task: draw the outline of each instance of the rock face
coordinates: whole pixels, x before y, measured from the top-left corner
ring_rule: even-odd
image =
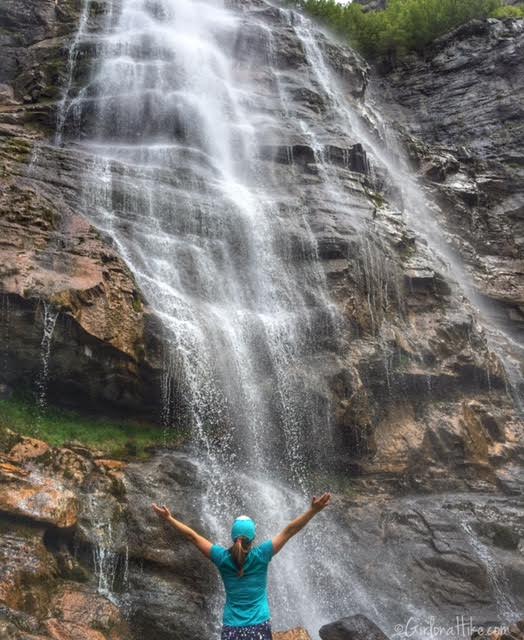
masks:
[[[127,601],[133,612],[133,624],[138,636],[152,634],[159,639],[179,636],[186,638],[212,637],[218,621],[213,610],[220,588],[217,575],[191,544],[175,533],[155,515],[151,508],[152,503],[176,505],[174,514],[182,518],[197,530],[202,531],[200,497],[203,493],[202,481],[195,465],[188,456],[165,453],[155,456],[150,462],[129,465],[126,470],[124,481],[126,500],[125,520],[127,532],[124,538],[131,561],[129,569],[129,590]]]
[[[56,401],[88,404],[94,401],[107,405],[153,411],[158,404],[158,326],[144,302],[131,274],[113,246],[79,214],[78,178],[73,167],[59,158],[45,160],[46,150],[38,146],[51,138],[56,124],[56,108],[67,74],[67,51],[80,19],[80,2],[4,2],[0,10],[3,64],[0,80],[0,156],[3,166],[0,187],[1,234],[0,263],[1,322],[6,366],[2,372],[3,382],[19,389],[38,379],[42,365],[42,341],[52,316],[53,357],[50,363],[48,393]],[[35,162],[46,169],[38,176],[31,171]]]
[[[372,591],[381,588],[392,597],[388,605],[383,601],[380,613],[371,609],[364,613],[391,637],[398,629],[388,624],[384,610],[390,606],[399,613],[409,603],[412,613],[396,614],[395,623],[414,633],[430,619],[430,610],[434,605],[439,613],[434,619],[444,626],[455,625],[465,609],[477,626],[491,620],[510,622],[524,606],[521,586],[524,575],[522,556],[511,552],[522,536],[523,513],[515,497],[517,493],[506,494],[446,494],[403,498],[383,501],[357,499],[347,504],[344,517],[354,542],[353,555],[355,589],[364,584]],[[406,581],[400,590],[395,587],[399,575],[406,576]],[[500,580],[506,583],[505,589],[493,588]],[[512,491],[523,491],[520,479]],[[493,600],[489,594],[493,589],[497,594]]]
[[[9,640],[19,639],[24,631],[48,639],[76,637],[88,640],[129,640],[149,634],[160,640],[176,637],[211,638],[218,630],[222,595],[217,573],[191,545],[161,522],[150,508],[153,501],[173,505],[173,512],[199,531],[207,532],[202,522],[203,472],[194,459],[184,452],[158,452],[147,461],[124,465],[67,449],[48,449],[42,457],[20,459],[21,441],[3,455],[4,465],[9,464],[30,483],[44,485],[52,478],[63,483],[77,503],[77,521],[61,528],[30,511],[21,514],[19,507],[4,506],[0,529],[0,621]],[[394,612],[396,622],[406,625],[409,611],[415,608],[421,616],[414,623],[423,624],[431,601],[441,613],[442,623],[453,624],[466,607],[475,620],[496,619],[499,605],[518,612],[523,606],[524,565],[518,549],[524,534],[524,512],[512,496],[522,491],[522,477],[501,473],[499,479],[507,495],[493,493],[447,494],[403,498],[379,497],[364,493],[350,497],[339,491],[333,509],[351,551],[348,589],[352,600],[365,609],[364,591],[374,597],[365,613],[385,629]],[[384,637],[364,616],[353,616],[321,630],[322,639]],[[285,570],[285,551],[272,562],[272,579],[279,580]],[[304,639],[309,637],[305,631],[296,629],[274,637]],[[380,593],[381,608],[378,614],[372,603]],[[493,588],[503,602],[492,599]],[[42,491],[43,505],[50,498]]]
[[[262,163],[273,162],[275,175],[296,207],[306,207],[329,290],[346,324],[340,346],[325,338],[318,380],[310,380],[314,395],[328,379],[327,396],[318,398],[318,407],[333,403],[341,469],[348,467],[370,475],[383,472],[405,484],[420,483],[420,473],[438,478],[437,482],[470,482],[479,471],[484,479],[489,466],[504,459],[515,447],[515,421],[510,398],[498,392],[505,386],[501,365],[487,349],[472,313],[438,270],[423,244],[418,242],[398,211],[398,194],[382,168],[371,164],[356,135],[332,124],[320,136],[326,168],[338,185],[343,185],[343,196],[326,204],[313,147],[304,136],[299,139],[282,130],[279,143],[261,148]],[[70,44],[80,9],[75,3],[18,4],[6,3],[0,18],[7,24],[4,102],[0,111],[1,144],[5,161],[2,195],[4,209],[2,255],[3,329],[6,336],[3,381],[15,389],[33,380],[38,388],[44,378],[49,399],[99,407],[111,406],[159,417],[161,405],[161,378],[165,375],[161,328],[115,247],[87,222],[82,179],[87,171],[86,160],[72,148],[58,149],[47,144],[54,134],[58,95],[51,95],[50,84],[63,85],[68,81],[64,53]],[[279,56],[275,63],[288,70],[284,82],[297,110],[318,129],[328,103],[307,69],[307,53],[285,12],[249,3],[242,5],[243,35],[236,47],[240,65],[252,69],[249,51],[267,46],[260,20],[271,29]],[[369,70],[356,55],[317,36],[330,63],[350,90],[357,106],[364,104]],[[485,434],[482,420],[467,427],[472,403],[502,430],[497,439]],[[469,450],[468,462],[450,461],[443,440]],[[72,83],[82,83],[92,51],[86,48]],[[459,160],[446,156],[433,171],[450,171]],[[14,36],[22,11],[27,28],[21,41]],[[93,31],[104,14],[93,10],[87,17]],[[517,285],[515,262],[505,264],[509,279]],[[272,89],[263,96],[269,108],[277,109]],[[494,26],[497,42],[505,42],[503,28]],[[260,65],[258,76],[268,78],[273,71]],[[296,255],[300,261],[301,230],[297,229]],[[417,467],[414,461],[426,456],[432,464]],[[355,211],[362,217],[363,228],[356,229]],[[279,203],[284,217],[289,202]]]
[[[524,320],[522,313],[523,290],[523,159],[522,155],[524,75],[522,68],[524,44],[524,24],[522,20],[474,21],[443,37],[428,48],[422,56],[410,55],[386,76],[384,88],[392,113],[412,139],[407,143],[421,174],[428,182],[441,205],[442,221],[453,235],[455,245],[468,265],[477,290],[490,301],[492,313],[521,339]]]
[[[0,493],[1,497],[0,540],[0,634],[4,640],[21,640],[27,638],[46,640],[123,640],[129,638],[129,629],[118,607],[97,589],[96,580],[90,579],[89,555],[75,554],[74,548],[80,540],[78,531],[81,520],[89,510],[92,498],[90,486],[106,482],[106,492],[111,496],[111,480],[102,474],[91,458],[85,458],[67,449],[52,449],[40,441],[26,438],[17,443],[7,452],[1,454]],[[95,557],[101,548],[99,539],[93,541]],[[100,563],[98,576],[105,568]]]

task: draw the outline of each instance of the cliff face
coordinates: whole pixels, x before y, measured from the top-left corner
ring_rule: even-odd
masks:
[[[492,595],[504,575],[511,593],[520,593],[524,572],[518,552],[523,520],[510,495],[522,494],[517,471],[522,458],[522,430],[499,358],[488,348],[484,332],[470,304],[402,214],[400,189],[376,156],[366,152],[357,130],[342,121],[312,64],[305,42],[288,12],[256,1],[236,3],[240,25],[234,48],[238,77],[256,75],[259,102],[278,124],[256,160],[261,173],[269,172],[278,185],[278,216],[293,225],[293,212],[301,210],[314,240],[327,291],[340,316],[340,337],[321,334],[315,352],[296,361],[319,411],[330,405],[335,453],[326,462],[315,448],[316,434],[300,434],[313,467],[341,485],[335,513],[358,551],[351,560],[351,579],[379,597],[385,618],[398,607],[398,580],[408,575],[402,606],[433,601],[449,618],[467,604],[479,616],[498,616],[501,604]],[[0,101],[1,204],[0,281],[5,358],[0,381],[16,389],[38,379],[42,366],[42,338],[50,320],[54,323],[46,391],[51,400],[160,415],[161,381],[165,375],[163,325],[130,269],[124,248],[99,231],[82,187],[91,166],[77,139],[64,147],[52,146],[63,87],[69,83],[76,96],[97,56],[96,46],[78,45],[73,67],[67,62],[82,10],[79,2],[6,1],[0,9],[4,61]],[[78,632],[71,620],[85,606],[109,606],[87,574],[87,587],[80,586],[92,551],[129,564],[126,577],[112,566],[94,567],[96,576],[119,575],[114,589],[122,609],[130,614],[136,636],[201,638],[209,635],[216,620],[206,575],[188,548],[173,543],[148,512],[150,501],[176,497],[178,512],[201,526],[198,495],[205,490],[202,468],[187,454],[159,453],[151,461],[117,469],[85,451],[55,451],[17,458],[12,442],[5,444],[3,512],[11,514],[0,536],[2,553],[14,560],[0,582],[6,608],[3,631],[16,640],[24,630],[43,638],[60,638]],[[522,328],[522,187],[521,22],[490,21],[469,26],[435,44],[424,58],[412,57],[380,81],[407,146],[432,198],[441,206],[434,210],[469,266],[479,292],[497,303],[494,313],[517,334]],[[370,69],[356,54],[314,33],[320,49],[357,113],[365,113]],[[116,609],[109,608],[102,629],[89,619],[81,630],[87,640],[115,639],[129,632]],[[51,502],[49,509],[20,509],[17,498],[50,490],[69,499],[64,514]],[[304,228],[299,228],[282,250],[294,270],[306,265]],[[474,498],[407,499],[389,497],[404,492],[476,491]],[[272,64],[278,66],[278,91],[285,91],[287,109],[314,135],[297,132],[284,122]],[[96,1],[85,17],[94,33],[101,27],[107,7]],[[114,537],[100,539],[95,523],[111,522]],[[97,116],[86,112],[80,135],[87,135]],[[121,239],[139,234],[129,217]],[[85,549],[78,568],[74,564],[74,545]],[[479,559],[485,549],[491,556],[494,570]],[[40,584],[51,584],[56,597],[42,592]],[[184,179],[183,166],[167,180]],[[344,495],[348,476],[352,478],[351,495]],[[17,561],[24,548],[26,565]],[[515,600],[508,616],[522,604]],[[123,189],[114,202],[126,200]]]
[[[303,47],[284,15],[257,5],[244,7],[245,29],[236,47],[240,65],[253,65],[247,47],[264,48],[265,32],[250,25],[250,10],[271,27],[297,112],[319,131],[330,171],[343,190],[344,202],[325,202],[322,181],[314,171],[315,153],[308,140],[282,130],[283,143],[263,146],[264,162],[272,162],[280,183],[290,191],[297,207],[306,207],[331,294],[344,319],[341,350],[325,343],[323,371],[331,389],[343,468],[350,457],[358,469],[392,471],[393,478],[403,476],[414,462],[413,447],[440,466],[444,463],[428,434],[443,427],[467,444],[471,412],[494,414],[494,420],[507,424],[512,400],[497,392],[497,407],[489,390],[504,386],[502,368],[486,348],[472,314],[398,213],[396,187],[378,165],[371,169],[358,144],[358,135],[322,124],[330,110],[309,68]],[[2,199],[4,236],[2,289],[6,300],[4,324],[10,327],[4,381],[15,388],[39,377],[46,302],[57,312],[47,386],[49,398],[80,403],[104,403],[159,415],[162,368],[162,329],[111,241],[90,226],[82,188],[83,177],[90,170],[83,156],[73,149],[51,148],[47,141],[53,138],[60,93],[50,88],[67,84],[69,47],[80,12],[77,4],[51,2],[45,5],[26,3],[23,10],[18,3],[4,4],[2,19],[7,26],[4,41],[7,59],[0,119],[4,165]],[[515,299],[512,309],[519,314],[515,291],[519,291],[515,238],[503,220],[489,236],[472,225],[472,236],[494,247],[509,242],[511,258],[471,250],[478,264],[497,261],[506,264],[505,277],[490,275],[486,295],[496,286]],[[362,104],[369,71],[359,58],[317,36],[333,67]],[[449,209],[450,216],[470,215],[488,224],[486,215],[467,203],[461,186],[445,190],[461,205]],[[72,84],[83,83],[91,51],[83,46]],[[421,431],[407,447],[404,430],[417,423]],[[100,6],[87,17],[94,29],[105,13]],[[474,437],[485,438],[483,420],[474,419]],[[362,212],[364,230],[358,228],[349,210]],[[21,21],[26,25],[22,42],[13,35]],[[389,79],[392,87],[398,78],[417,77],[416,73],[399,73]],[[513,170],[500,158],[497,165],[502,172]],[[506,183],[515,199],[516,183],[508,179]],[[261,66],[259,75],[272,73]],[[39,79],[30,88],[28,78]],[[500,22],[490,28],[505,29]]]
[[[524,317],[522,313],[523,292],[523,161],[522,148],[524,132],[522,103],[524,82],[521,63],[524,45],[524,24],[522,20],[489,20],[473,22],[443,37],[420,56],[410,55],[385,77],[385,90],[392,112],[412,139],[408,143],[415,163],[442,205],[445,224],[454,237],[453,241],[469,268],[478,291],[492,302],[492,311],[518,340],[522,339]]]
[[[4,2],[0,10],[1,36],[3,63],[0,78],[0,152],[3,166],[0,197],[2,240],[0,250],[1,262],[2,322],[5,330],[3,382],[17,388],[26,387],[38,377],[42,364],[41,345],[48,307],[57,318],[53,334],[54,350],[49,396],[53,401],[88,405],[92,402],[141,411],[147,410],[157,417],[158,389],[159,344],[154,332],[159,332],[129,270],[113,245],[80,215],[78,197],[78,166],[58,154],[48,158],[40,143],[54,137],[57,107],[67,78],[69,47],[78,27],[81,2]],[[38,173],[32,171],[36,163],[40,168]]]

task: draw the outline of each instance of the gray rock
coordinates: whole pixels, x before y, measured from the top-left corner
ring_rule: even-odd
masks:
[[[163,640],[177,637],[191,639],[212,637],[212,630],[217,623],[213,610],[216,594],[220,589],[217,575],[212,565],[188,542],[159,519],[151,507],[151,503],[167,504],[174,514],[198,530],[203,530],[199,515],[202,511],[199,500],[204,491],[197,469],[187,456],[173,452],[157,453],[149,462],[129,464],[125,473],[125,531],[130,559],[129,580],[125,600],[130,610],[132,623],[139,632]]]
[[[442,223],[452,235],[454,244],[471,270],[475,288],[492,302],[494,317],[513,334],[513,338],[519,341],[524,333],[524,321],[520,309],[524,301],[522,266],[524,255],[524,230],[521,211],[524,205],[524,179],[522,150],[524,137],[522,125],[524,89],[524,22],[520,20],[495,20],[473,21],[442,37],[424,51],[424,55],[410,54],[384,78],[383,92],[395,124],[418,139],[407,144],[418,165],[418,171],[430,181],[430,188],[442,209]]]
[[[341,619],[335,622],[325,625],[319,629],[319,633],[322,640],[388,640],[388,638],[376,624],[361,614]]]

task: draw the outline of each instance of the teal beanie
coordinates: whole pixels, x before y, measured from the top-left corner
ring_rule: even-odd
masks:
[[[254,521],[247,516],[239,516],[235,521],[232,526],[231,535],[233,542],[238,538],[241,537],[247,538],[251,543],[253,541],[256,535],[256,525]]]

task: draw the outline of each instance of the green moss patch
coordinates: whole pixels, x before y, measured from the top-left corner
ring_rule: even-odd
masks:
[[[167,431],[156,425],[126,420],[121,421],[84,415],[78,412],[51,407],[42,410],[26,398],[16,397],[0,400],[0,444],[9,438],[1,437],[10,431],[23,435],[41,439],[56,447],[72,442],[80,444],[108,456],[116,458],[140,458],[147,457],[149,449],[156,446],[179,446],[187,438],[188,434],[172,430]]]

